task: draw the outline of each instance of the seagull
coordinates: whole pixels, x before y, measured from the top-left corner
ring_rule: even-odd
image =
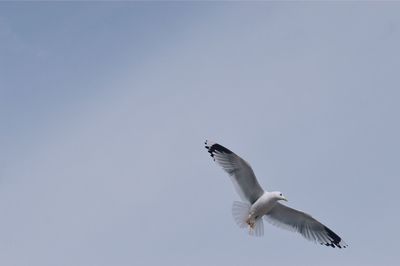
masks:
[[[276,191],[272,192],[264,191],[258,182],[254,173],[250,165],[243,159],[220,144],[206,140],[205,147],[211,156],[230,176],[235,188],[243,202],[234,201],[232,207],[232,215],[237,225],[241,228],[248,228],[248,233],[252,236],[263,236],[264,232],[263,217],[268,222],[278,227],[299,233],[306,239],[326,246],[342,248],[346,248],[347,244],[339,236],[326,226],[307,213],[291,208],[278,201],[287,201],[282,192]]]

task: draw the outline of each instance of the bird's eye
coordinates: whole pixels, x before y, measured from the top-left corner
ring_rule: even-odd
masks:
[[[282,196],[282,193],[280,193],[280,196]]]

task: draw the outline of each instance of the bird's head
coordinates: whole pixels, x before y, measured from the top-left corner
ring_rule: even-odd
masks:
[[[285,196],[283,196],[282,192],[278,191],[274,192],[273,191],[274,196],[277,200],[281,200],[288,201]]]

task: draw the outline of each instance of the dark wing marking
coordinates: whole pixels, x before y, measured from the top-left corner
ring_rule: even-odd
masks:
[[[230,150],[219,144],[214,142],[206,141],[205,146],[208,151],[215,161],[229,174],[234,185],[238,193],[242,199],[247,201],[253,204],[264,192],[258,182],[250,165],[244,160]]]
[[[346,248],[347,244],[335,233],[330,229],[318,221],[308,214],[291,208],[279,203],[278,202],[268,214],[264,216],[267,221],[277,226],[282,228],[300,233],[302,236],[311,241],[317,242],[323,245],[334,247],[342,248]]]

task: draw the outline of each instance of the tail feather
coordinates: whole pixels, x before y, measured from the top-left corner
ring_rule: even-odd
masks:
[[[247,225],[246,221],[248,217],[250,209],[251,206],[248,204],[243,202],[235,201],[234,200],[232,207],[232,214],[235,221],[237,225],[241,228],[245,228]]]
[[[249,228],[249,235],[253,236],[260,237],[264,235],[264,229],[263,220],[262,218],[258,218],[255,220],[255,224],[254,228]]]
[[[236,201],[234,201],[232,207],[232,214],[235,221],[237,225],[241,228],[249,227],[249,232],[248,230],[249,235],[258,237],[264,235],[264,228],[263,221],[261,217],[257,218],[254,222],[254,226],[250,227],[247,221],[249,217],[249,213],[250,211],[251,205],[247,203]]]

